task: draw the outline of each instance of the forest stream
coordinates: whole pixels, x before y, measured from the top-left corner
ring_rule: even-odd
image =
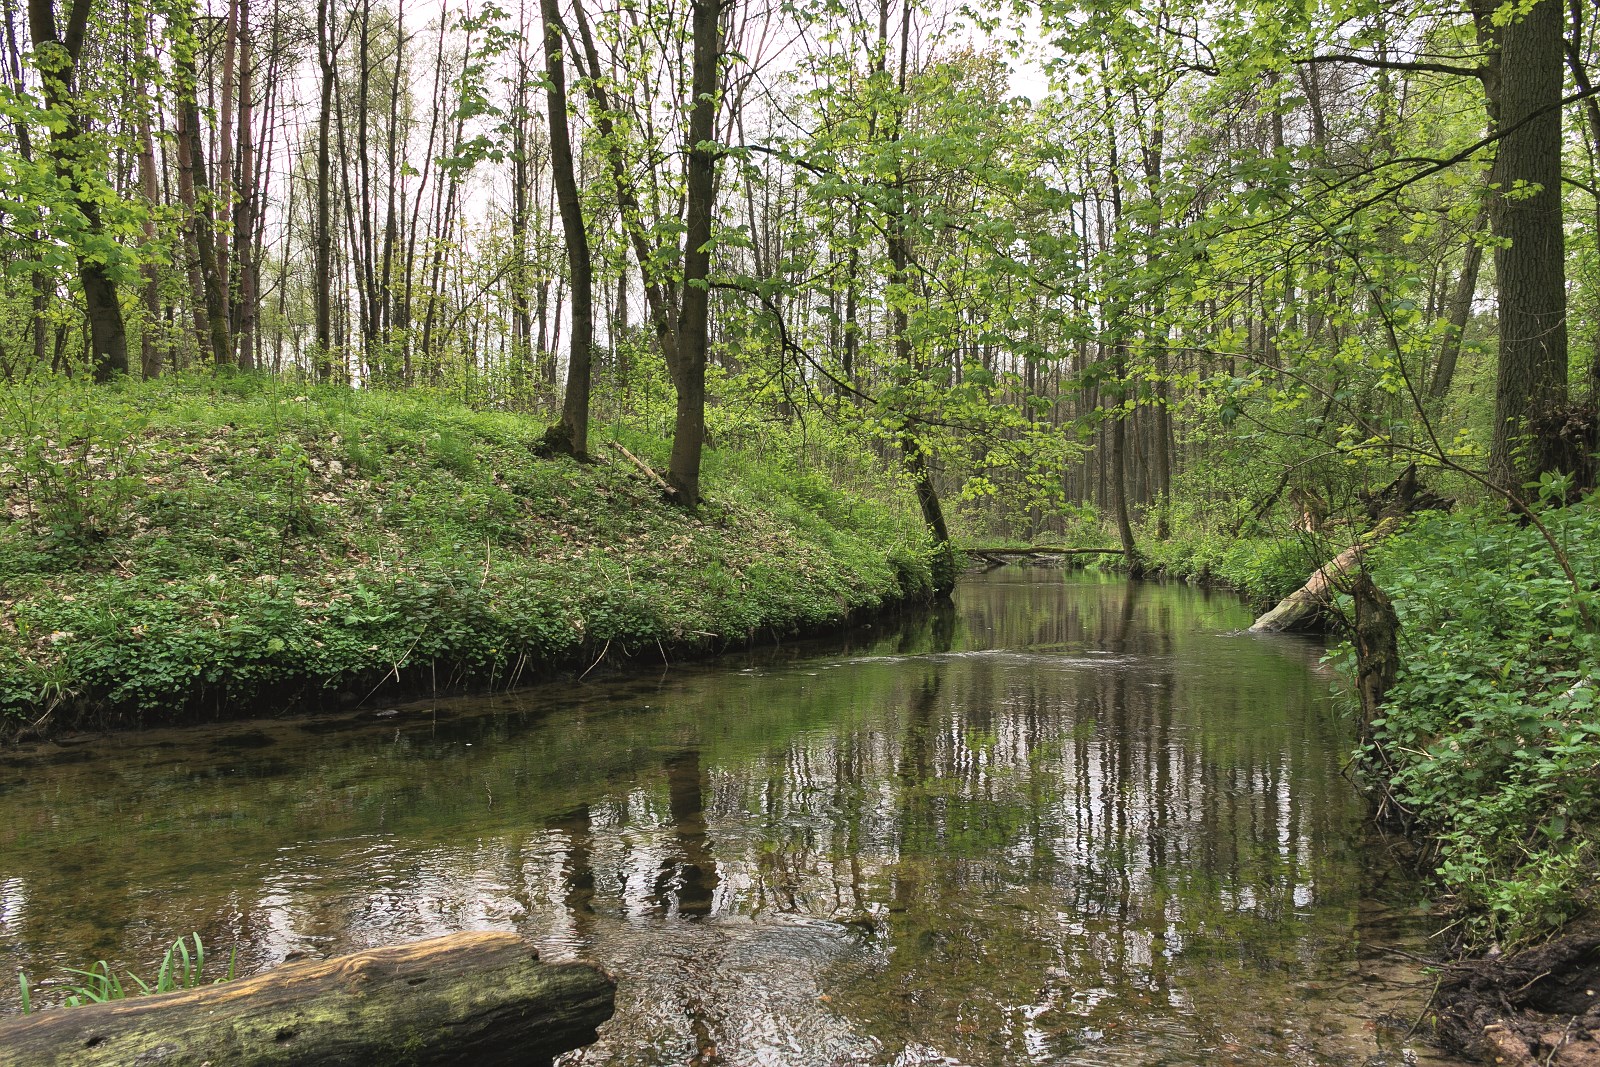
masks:
[[[9,753],[0,783],[0,1008],[17,1010],[17,970],[40,982],[101,958],[143,973],[175,937],[198,930],[215,959],[237,944],[241,971],[473,927],[520,931],[549,959],[592,958],[618,975],[617,1014],[570,1064],[1451,1064],[1411,1031],[1428,1000],[1426,888],[1389,854],[1341,767],[1352,745],[1320,643],[1248,634],[1249,614],[1233,597],[1180,587],[1012,566],[962,580],[953,606],[853,630],[848,639],[781,645],[698,664],[642,667],[488,697],[430,700],[333,716],[70,739]]]

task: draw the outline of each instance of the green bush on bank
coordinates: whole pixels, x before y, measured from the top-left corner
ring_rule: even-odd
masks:
[[[1234,538],[1222,532],[1202,530],[1177,530],[1167,539],[1146,538],[1139,543],[1149,568],[1174,578],[1224,585],[1241,593],[1257,608],[1266,608],[1300,587],[1322,563],[1317,546],[1301,539],[1259,535]]]
[[[1600,615],[1600,511],[1593,502],[1546,512],[1542,520],[1568,555],[1582,587],[1575,592],[1541,533],[1494,510],[1422,515],[1372,554],[1374,579],[1392,598],[1400,623],[1401,673],[1378,723],[1370,766],[1381,768],[1390,792],[1422,829],[1438,840],[1438,872],[1477,940],[1523,941],[1551,930],[1584,906],[1596,884],[1596,840],[1600,833],[1600,716],[1595,703],[1600,682],[1600,648],[1578,605]]]
[[[706,457],[707,504],[696,517],[662,503],[655,487],[626,462],[581,464],[535,456],[544,423],[536,417],[472,410],[429,395],[351,391],[241,376],[93,387],[55,380],[0,387],[0,724],[103,710],[134,713],[141,720],[346,690],[359,694],[388,680],[416,684],[503,683],[545,669],[648,646],[705,648],[769,629],[787,633],[928,591],[931,569],[913,504],[855,501],[774,448],[769,459],[716,451]],[[667,442],[617,430],[628,450],[664,470]]]

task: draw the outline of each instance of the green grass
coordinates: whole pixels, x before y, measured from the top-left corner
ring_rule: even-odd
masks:
[[[473,410],[427,394],[362,392],[242,376],[93,387],[55,380],[0,389],[0,724],[64,723],[87,718],[147,722],[198,714],[269,710],[394,683],[434,686],[497,685],[640,648],[705,649],[765,631],[794,632],[928,592],[930,561],[912,503],[857,500],[786,459],[711,451],[704,475],[706,504],[696,517],[663,503],[654,487],[626,462],[579,464],[534,455],[545,423],[530,416]],[[667,441],[628,433],[624,445],[660,470],[666,468]]]
[[[126,976],[135,988],[131,995],[148,995],[197,988],[204,984],[220,984],[236,977],[237,950],[230,951],[227,969],[224,976],[207,981],[205,975],[206,952],[199,934],[193,933],[174,942],[165,952],[154,979],[148,982],[129,971]],[[66,982],[61,1007],[73,1007],[124,999],[130,995],[129,987],[105,959],[85,968],[67,968],[68,973],[74,977]],[[18,980],[21,998],[21,1013],[26,1016],[36,1009],[33,1000],[35,985],[24,973],[18,971]]]

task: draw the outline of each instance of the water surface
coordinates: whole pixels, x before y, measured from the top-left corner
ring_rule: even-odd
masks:
[[[24,968],[35,980],[102,957],[143,972],[175,936],[197,929],[212,947],[238,944],[244,970],[473,927],[520,931],[548,957],[596,959],[620,977],[617,1016],[571,1064],[1377,1064],[1442,1060],[1405,1036],[1431,988],[1408,955],[1421,951],[1418,893],[1369,833],[1363,804],[1339,771],[1350,742],[1314,642],[1244,635],[1250,617],[1233,599],[1181,588],[1013,567],[963,581],[953,607],[810,644],[484,698],[432,701],[317,719],[135,734],[55,746],[0,759],[0,975]],[[16,988],[5,983],[0,1009],[15,1010]]]

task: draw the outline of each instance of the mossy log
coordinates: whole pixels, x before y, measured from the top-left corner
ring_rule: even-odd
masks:
[[[0,1059],[9,1067],[124,1067],[147,1064],[168,1067],[299,1065],[546,1065],[558,1054],[589,1044],[613,1010],[614,980],[598,967],[581,963],[553,965],[540,962],[535,949],[513,933],[471,932],[362,952],[329,960],[291,963],[260,975],[213,986],[66,1009],[50,1009],[0,1024]]]

